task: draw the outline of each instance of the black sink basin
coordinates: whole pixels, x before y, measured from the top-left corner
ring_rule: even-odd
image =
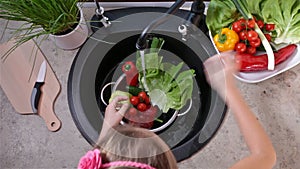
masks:
[[[120,66],[124,61],[134,59],[136,50],[135,44],[139,35],[145,26],[153,20],[161,15],[161,13],[139,12],[135,14],[117,18],[110,28],[101,28],[92,35],[81,48],[73,62],[68,81],[68,97],[71,113],[75,123],[81,133],[88,142],[93,145],[98,138],[99,132],[101,128],[103,119],[103,114],[105,107],[100,98],[100,92],[104,85],[115,80],[121,74],[120,70]],[[189,36],[187,41],[182,41],[181,35],[176,28],[184,21],[180,18],[175,16],[170,18],[167,22],[160,26],[152,32],[153,36],[161,37],[165,39],[165,43],[163,47],[163,51],[168,51],[163,54],[170,62],[178,62],[183,61],[186,68],[190,68],[195,70],[193,97],[192,96],[193,105],[191,109],[186,115],[178,117],[175,120],[169,127],[157,133],[171,148],[177,160],[180,161],[185,159],[197,152],[207,144],[215,134],[223,120],[227,109],[225,104],[215,91],[212,90],[206,81],[202,63],[210,56],[217,54],[212,44],[205,34],[200,30],[195,32]],[[111,90],[106,90],[103,96],[107,101],[111,93]],[[112,11],[117,13],[126,10],[126,9]],[[128,9],[132,13],[132,9]]]

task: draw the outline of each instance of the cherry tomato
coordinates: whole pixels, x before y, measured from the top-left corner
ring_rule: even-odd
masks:
[[[242,40],[247,40],[247,31],[245,30],[241,30],[243,31],[239,32],[239,39]]]
[[[258,37],[257,39],[250,41],[249,40],[250,46],[255,47],[256,47],[260,46],[261,42],[261,41]]]
[[[153,120],[152,122],[144,123],[140,123],[139,126],[143,128],[150,129],[153,125]]]
[[[233,23],[232,26],[232,30],[233,30],[238,33],[241,31],[242,31],[242,27],[240,22],[237,21]]]
[[[264,22],[261,20],[259,20],[256,22],[259,28],[262,29],[264,26]]]
[[[247,39],[248,41],[252,41],[258,39],[258,35],[256,31],[252,30],[248,31],[247,35]]]
[[[150,103],[150,97],[146,97],[144,101],[145,103],[145,104],[149,105]]]
[[[138,93],[138,96],[140,100],[140,102],[142,102],[148,97],[145,91],[142,91]]]
[[[242,27],[242,30],[246,29],[246,27],[247,23],[245,19],[242,18],[237,21],[239,22],[241,27]]]
[[[247,26],[248,28],[252,28],[252,30],[255,26],[255,20],[253,19],[249,19],[247,22]]]
[[[235,46],[235,50],[240,53],[244,53],[246,50],[246,44],[241,42],[237,43]]]
[[[132,117],[137,115],[137,109],[136,109],[132,107],[131,107],[128,112],[128,114]]]
[[[270,34],[264,34],[266,38],[269,42],[273,39],[272,38]]]
[[[265,27],[266,31],[273,31],[275,28],[275,24],[265,24]]]
[[[147,110],[147,105],[144,103],[140,103],[137,105],[137,109],[142,112]]]
[[[246,50],[246,52],[252,55],[254,55],[256,52],[256,48],[251,46],[248,46]]]
[[[155,116],[157,115],[158,107],[156,106],[151,106],[142,114],[145,114],[149,119],[154,120]]]
[[[135,106],[138,105],[138,104],[140,101],[138,96],[132,96],[130,99],[131,104]]]

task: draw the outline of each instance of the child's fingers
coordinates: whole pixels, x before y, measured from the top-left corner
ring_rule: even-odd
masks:
[[[111,106],[116,108],[118,106],[118,102],[128,100],[128,97],[126,96],[116,96],[112,101],[110,104]]]
[[[121,107],[118,111],[118,113],[119,113],[123,116],[124,116],[128,108],[129,108],[129,104],[128,103],[124,103],[124,105],[123,103]]]

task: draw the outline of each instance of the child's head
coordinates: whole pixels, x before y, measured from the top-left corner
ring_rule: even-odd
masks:
[[[147,169],[147,166],[157,169],[174,169],[178,168],[176,160],[174,156],[169,148],[164,141],[159,138],[156,134],[150,131],[145,129],[126,126],[120,126],[111,129],[104,138],[98,141],[95,148],[100,150],[101,154],[102,164],[113,164],[115,165],[117,161],[119,166],[109,167],[107,168],[112,169],[131,169],[140,168]],[[137,167],[135,166],[144,165],[145,163],[146,167]],[[123,161],[124,165],[121,165]]]

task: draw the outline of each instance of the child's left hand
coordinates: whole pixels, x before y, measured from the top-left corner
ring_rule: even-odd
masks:
[[[120,122],[124,116],[126,112],[129,107],[129,103],[124,103],[120,104],[119,102],[128,100],[129,98],[126,96],[116,96],[106,108],[105,114],[104,123],[106,123],[112,127],[117,126]]]

